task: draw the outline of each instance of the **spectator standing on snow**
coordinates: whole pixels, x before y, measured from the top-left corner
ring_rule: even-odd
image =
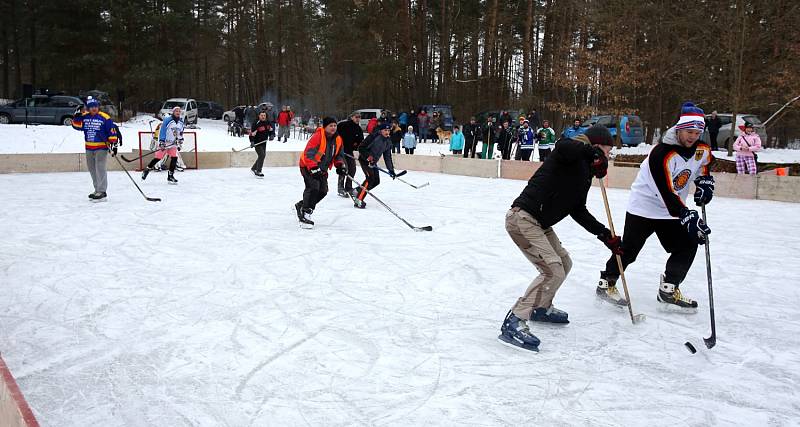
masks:
[[[515,157],[516,160],[530,161],[535,145],[535,140],[533,130],[529,127],[529,123],[526,119],[518,132],[519,148]]]
[[[89,112],[76,113],[72,121],[73,129],[84,132],[86,164],[92,178],[94,192],[87,196],[93,201],[101,201],[107,197],[107,157],[111,148],[113,157],[116,153],[116,149],[118,141],[118,128],[111,119],[109,115],[100,111],[100,102],[93,98],[88,98],[86,104]]]
[[[555,133],[550,126],[549,120],[544,120],[541,128],[537,130],[537,134],[539,138],[539,161],[544,162],[552,150],[555,143]]]
[[[706,130],[709,135],[709,141],[712,151],[718,150],[717,138],[720,129],[722,125],[720,119],[717,114],[717,111],[712,111],[710,117],[706,118]]]
[[[393,121],[391,127],[390,133],[390,137],[392,144],[392,148],[391,152],[394,153],[400,154],[401,150],[400,148],[404,133],[402,129],[399,125],[397,121]]]
[[[440,144],[444,141],[440,141],[438,133],[442,125],[442,122],[440,114],[438,112],[434,111],[430,120],[430,124],[429,126],[431,139],[436,141],[436,143]]]
[[[401,127],[401,128],[405,129],[408,125],[408,113],[404,112],[401,112],[398,118],[398,122]]]
[[[410,154],[413,155],[417,144],[417,138],[415,134],[414,135],[414,130],[413,126],[408,126],[406,132],[403,137],[403,146],[406,154]]]
[[[367,126],[367,133],[371,135],[379,124],[377,117],[373,117],[369,119]]]
[[[291,123],[294,118],[294,114],[291,110],[291,107],[287,105],[283,107],[281,112],[278,115],[277,121],[279,126],[278,135],[278,142],[283,137],[283,143],[287,142],[290,133],[289,131],[289,127]]]
[[[529,126],[533,129],[538,129],[541,125],[541,121],[540,116],[536,109],[532,108],[526,119],[529,121]]]
[[[427,113],[426,109],[422,109],[417,117],[418,129],[419,138],[421,143],[426,143],[427,141],[430,122],[430,118]]]
[[[480,133],[481,132],[480,125],[478,125],[474,116],[472,116],[468,124],[464,126],[463,133],[465,140],[465,144],[463,156],[465,158],[470,157],[475,159],[476,153],[476,148]]]
[[[511,152],[513,144],[514,136],[514,130],[510,126],[510,121],[502,121],[501,128],[498,135],[498,149],[500,150],[502,159],[505,160],[510,160]]]
[[[450,149],[454,155],[461,155],[464,148],[465,142],[465,138],[459,127],[460,126],[453,126],[453,133],[450,140]]]
[[[744,132],[738,136],[734,144],[734,149],[736,153],[736,166],[738,174],[757,174],[757,157],[756,152],[761,150],[762,144],[759,135],[754,130],[754,126],[747,121],[744,126]]]
[[[483,127],[482,140],[483,141],[481,157],[483,159],[492,159],[494,155],[494,147],[497,139],[498,131],[495,117],[489,116],[487,119],[487,124]]]
[[[572,125],[564,130],[561,135],[562,138],[573,138],[581,133],[581,119],[575,118]]]
[[[418,135],[419,131],[418,122],[418,118],[416,113],[414,109],[411,109],[408,115],[408,126],[412,126],[414,129],[414,133]]]

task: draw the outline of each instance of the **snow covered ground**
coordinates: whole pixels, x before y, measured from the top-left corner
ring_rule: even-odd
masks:
[[[21,153],[82,153],[84,149],[82,134],[64,126],[39,125],[26,127],[22,125],[0,125],[0,154]],[[197,129],[188,129],[197,133],[199,151],[228,151],[232,148],[241,148],[249,144],[248,138],[228,136],[226,123],[220,120],[200,119]],[[150,130],[150,121],[155,119],[149,116],[139,116],[120,125],[125,139],[122,151],[127,152],[138,147],[138,132]],[[800,150],[786,149],[768,149],[759,153],[759,161],[764,162],[791,163],[800,163]],[[305,146],[307,139],[300,137],[290,139],[288,143],[271,142],[267,144],[268,151],[301,151]],[[451,155],[448,144],[438,144],[427,143],[419,144],[415,153],[421,155]],[[645,144],[635,147],[625,147],[621,149],[614,149],[615,154],[648,154],[652,146]],[[722,158],[727,158],[725,153],[717,151],[716,155]],[[538,158],[536,153],[533,157]]]
[[[800,424],[800,316],[798,204],[716,198],[709,209],[719,344],[707,351],[700,338],[709,334],[704,258],[701,251],[682,289],[704,308],[694,316],[659,312],[655,296],[665,255],[653,238],[628,273],[635,310],[648,316],[646,323],[632,327],[626,313],[596,303],[593,290],[608,250],[569,219],[555,227],[576,265],[555,302],[570,313],[571,324],[561,327],[533,325],[542,342],[540,354],[504,347],[496,338],[503,316],[536,273],[504,231],[504,213],[525,182],[409,172],[408,181],[432,183],[420,191],[390,180],[376,189],[376,194],[415,225],[432,225],[435,231],[415,233],[372,201],[364,212],[332,193],[315,212],[316,230],[299,230],[292,206],[304,188],[295,168],[268,169],[265,180],[255,180],[246,168],[181,172],[179,186],[167,186],[163,174],[153,174],[142,187],[164,202],[146,203],[122,173],[111,172],[108,203],[89,204],[90,181],[87,173],[0,175],[0,235],[0,349],[43,426],[477,425],[584,425],[657,426],[756,425],[787,426]],[[618,228],[622,228],[627,190],[608,190]],[[603,219],[599,189],[589,194],[590,210]],[[699,350],[691,356],[682,344],[689,338]]]

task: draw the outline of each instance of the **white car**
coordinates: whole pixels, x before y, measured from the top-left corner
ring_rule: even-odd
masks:
[[[360,126],[365,133],[370,119],[375,118],[380,118],[381,113],[385,113],[388,118],[390,114],[389,110],[384,109],[376,108],[367,108],[353,111],[348,117],[351,117],[353,114],[358,113],[360,114]]]
[[[198,120],[198,112],[197,103],[194,99],[184,98],[171,98],[165,101],[157,115],[157,118],[162,119],[171,114],[173,108],[177,106],[182,108],[181,116],[187,126],[192,125],[196,125]]]

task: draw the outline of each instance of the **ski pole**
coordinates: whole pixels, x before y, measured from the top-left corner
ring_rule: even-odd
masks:
[[[633,324],[644,320],[645,316],[642,314],[638,314],[634,315],[628,288],[624,273],[623,263],[620,255],[615,254],[616,260],[623,286],[625,297],[628,303],[627,305],[631,320]],[[602,179],[598,178],[600,185],[605,208],[607,214],[611,236],[615,237],[616,235],[611,214],[605,185]]]
[[[389,206],[368,190],[361,187],[361,185],[356,182],[354,178],[349,176],[350,175],[345,174],[346,178],[349,179],[364,192],[372,197],[380,204],[409,227],[415,231],[431,231],[433,230],[432,226],[417,227],[413,225],[403,218],[393,210]]]

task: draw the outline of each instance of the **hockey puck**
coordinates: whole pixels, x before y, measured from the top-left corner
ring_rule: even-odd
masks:
[[[691,354],[695,354],[697,351],[695,347],[691,343],[687,341],[684,345],[685,345],[688,350],[689,350]]]

